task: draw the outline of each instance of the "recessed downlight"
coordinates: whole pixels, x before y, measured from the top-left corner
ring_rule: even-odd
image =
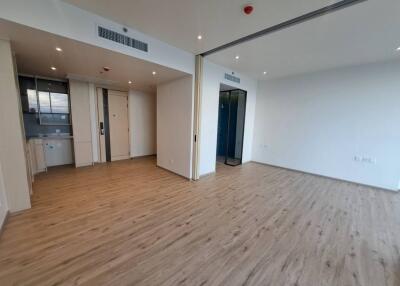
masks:
[[[202,35],[198,35],[197,38],[199,40],[203,39],[202,38]]]
[[[395,50],[400,51],[400,46]]]
[[[241,57],[238,55],[236,55],[235,58],[237,60]]]
[[[267,71],[264,71],[263,74],[266,75],[267,73]]]
[[[56,51],[60,52],[64,51],[59,47],[54,48],[56,49]]]
[[[132,84],[132,81],[128,81],[128,84]]]
[[[52,65],[51,70],[53,70],[53,71],[57,70],[57,68],[53,66]]]
[[[154,72],[153,70],[152,75],[156,75],[157,74],[155,70]]]

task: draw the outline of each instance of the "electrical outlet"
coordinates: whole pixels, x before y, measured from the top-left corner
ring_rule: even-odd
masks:
[[[376,164],[376,159],[371,157],[364,156],[360,156],[356,155],[353,157],[354,161],[362,163],[375,164]]]
[[[377,161],[373,158],[369,157],[363,157],[362,160],[362,162],[371,164],[375,164],[376,162]]]

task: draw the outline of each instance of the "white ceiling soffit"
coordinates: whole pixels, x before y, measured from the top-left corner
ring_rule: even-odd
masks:
[[[150,92],[155,92],[157,84],[166,82],[188,75],[185,73],[119,53],[55,35],[11,22],[0,20],[0,38],[5,39],[9,39],[16,57],[18,70],[19,73],[57,78],[70,78],[93,82],[99,85],[106,87],[126,90],[130,88]],[[104,72],[102,67],[108,67],[112,69],[108,72]],[[60,47],[63,52],[57,52],[55,47]],[[51,70],[52,66],[57,67],[56,71]],[[157,73],[155,76],[151,73],[154,71]],[[127,83],[132,80],[132,84]]]
[[[370,0],[309,21],[210,55],[209,59],[216,63],[258,79],[271,79],[341,67],[383,61],[400,60],[400,52],[396,51],[400,44],[400,35],[398,31],[400,24],[400,0]],[[239,60],[234,59],[239,54]]]
[[[241,0],[133,0],[63,0],[69,3],[81,8],[135,29],[159,39],[174,46],[196,54],[201,53],[276,24],[339,1],[339,0],[254,0],[251,1]],[[249,2],[255,7],[254,11],[250,16],[246,16],[241,9]],[[202,35],[202,41],[197,39],[197,35]]]

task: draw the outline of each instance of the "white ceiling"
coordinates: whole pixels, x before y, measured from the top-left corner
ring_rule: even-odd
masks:
[[[400,0],[369,0],[368,1],[275,33],[210,56],[212,61],[237,71],[259,79],[269,79],[343,66],[380,61],[394,60],[400,58],[400,53],[395,51],[400,44],[400,35],[397,30],[400,25]],[[254,13],[246,17],[242,12],[242,7],[249,1],[241,0],[114,0],[63,0],[72,4],[143,32],[180,48],[198,54],[239,38],[338,1],[330,0],[257,0],[250,1],[255,7]],[[197,34],[202,34],[203,40],[197,40]],[[237,62],[234,58],[237,54],[241,56]],[[267,75],[263,76],[263,71],[268,71]]]
[[[19,73],[56,78],[74,78],[93,82],[99,85],[122,90],[126,90],[130,88],[151,92],[154,92],[157,84],[162,83],[185,76],[185,73],[178,71],[145,61],[98,47],[93,46],[38,30],[6,21],[0,19],[0,38],[7,39],[11,41],[13,51],[16,56],[18,71]],[[112,69],[108,72],[104,72],[102,68],[106,66]],[[60,53],[54,49],[59,46],[63,51]],[[56,71],[51,70],[52,65],[56,67]],[[157,74],[155,76],[151,75],[154,70]],[[132,80],[132,85],[127,83]]]
[[[395,50],[400,46],[400,0],[370,0],[365,2],[295,26],[211,55],[209,58],[214,62],[258,79],[270,79],[346,66],[383,61],[400,60],[400,52]],[[240,55],[239,61],[235,60],[235,55]],[[263,75],[264,71],[268,71],[267,75]]]
[[[339,0],[256,0],[249,1],[241,0],[136,0],[62,0],[66,2],[114,21],[128,26],[159,39],[174,46],[196,54],[203,52],[289,19],[339,1]],[[255,7],[254,11],[249,17],[242,12],[242,8],[250,2]],[[204,37],[201,41],[197,40],[199,33]]]

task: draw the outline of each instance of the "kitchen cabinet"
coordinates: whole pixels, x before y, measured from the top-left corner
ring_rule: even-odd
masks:
[[[43,147],[44,149],[46,166],[48,167],[71,164],[74,162],[73,158],[72,145],[72,138],[63,138],[47,138],[43,140]]]
[[[43,144],[43,140],[42,139],[34,138],[35,139],[30,139],[28,142],[28,160],[30,163],[31,170],[32,176],[38,173],[43,172],[47,170],[45,155]]]
[[[47,171],[47,167],[62,165],[73,164],[74,160],[73,158],[72,141],[72,136],[47,136],[49,137],[37,138],[33,138],[29,139],[27,144],[28,148],[27,155],[30,166],[32,176],[38,173]]]

